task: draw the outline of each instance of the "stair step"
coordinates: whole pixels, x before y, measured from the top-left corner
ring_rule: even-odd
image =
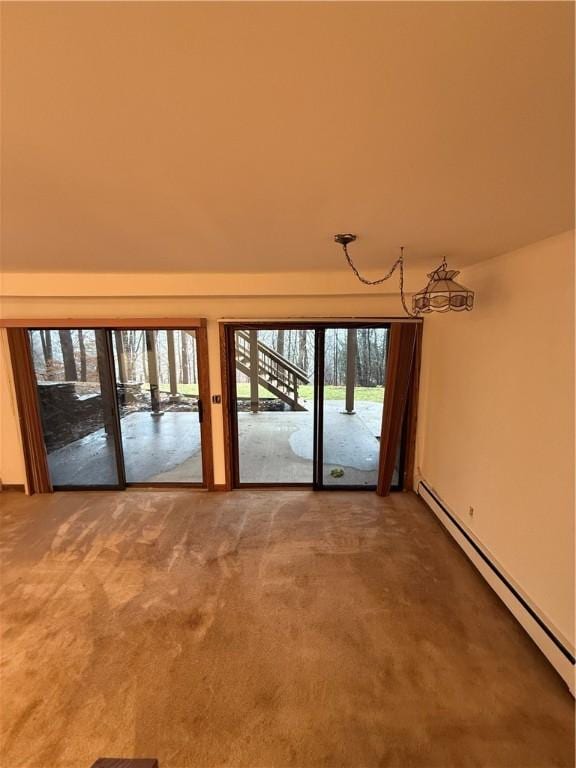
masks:
[[[309,384],[309,380],[304,371],[297,367],[284,357],[258,340],[258,384],[295,410],[307,410],[298,401],[297,393],[298,385],[304,385]],[[236,367],[246,375],[251,376],[250,337],[244,332],[238,330],[235,353]],[[243,343],[238,343],[239,338]]]

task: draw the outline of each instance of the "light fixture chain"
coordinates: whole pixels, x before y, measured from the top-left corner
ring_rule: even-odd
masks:
[[[396,260],[387,274],[382,278],[375,280],[369,280],[361,275],[348,252],[347,245],[343,243],[343,248],[347,261],[357,278],[363,283],[367,285],[378,285],[390,279],[399,265],[403,262],[403,254]]]
[[[343,248],[347,261],[357,278],[363,283],[367,285],[379,285],[391,278],[398,267],[399,269],[400,296],[402,305],[407,315],[411,317],[419,317],[419,312],[413,313],[408,307],[404,292],[404,248],[401,246],[401,253],[386,275],[376,280],[370,280],[361,275],[348,252],[347,244],[343,242]]]
[[[401,302],[405,311],[408,316],[413,317],[419,317],[419,311],[413,312],[408,308],[405,296],[404,289],[404,265],[403,248],[401,248],[400,265],[400,292]]]

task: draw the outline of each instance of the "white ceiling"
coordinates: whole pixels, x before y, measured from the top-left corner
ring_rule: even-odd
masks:
[[[255,272],[342,269],[342,256],[332,241],[332,233],[349,230],[361,235],[354,252],[362,269],[381,269],[404,243],[413,262],[429,263],[445,252],[460,267],[573,228],[573,13],[573,3],[425,3],[3,3],[3,193],[2,260],[5,271],[116,271]]]

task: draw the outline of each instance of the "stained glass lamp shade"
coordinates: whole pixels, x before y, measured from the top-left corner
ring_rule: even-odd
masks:
[[[429,281],[426,287],[413,296],[413,308],[415,312],[421,313],[472,310],[474,301],[474,292],[455,282],[454,278],[460,273],[456,270],[448,270],[445,263],[428,275]]]

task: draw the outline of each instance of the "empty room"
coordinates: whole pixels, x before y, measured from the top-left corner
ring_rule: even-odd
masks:
[[[90,1],[7,1],[1,9],[0,500],[0,766],[18,768],[574,768],[575,623],[574,364],[575,225],[574,2]]]

